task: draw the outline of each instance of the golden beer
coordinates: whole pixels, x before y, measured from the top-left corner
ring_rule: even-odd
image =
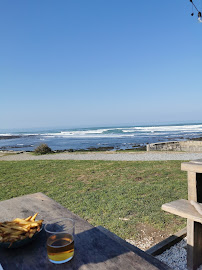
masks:
[[[67,233],[62,233],[58,234],[54,234],[49,237],[47,241],[47,252],[49,260],[54,263],[63,263],[68,261],[72,259],[74,255],[74,240],[72,235]]]

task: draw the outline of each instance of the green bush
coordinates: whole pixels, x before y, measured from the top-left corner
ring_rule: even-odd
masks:
[[[51,148],[46,144],[44,143],[41,144],[33,151],[37,154],[42,154],[40,155],[50,153],[52,152]]]

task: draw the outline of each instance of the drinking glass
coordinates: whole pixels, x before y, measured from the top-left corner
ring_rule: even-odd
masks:
[[[46,232],[47,236],[47,243],[46,245],[47,249],[47,253],[49,261],[53,263],[58,264],[64,263],[69,261],[73,258],[74,254],[74,242],[75,224],[74,220],[69,218],[57,218],[59,219],[54,219],[49,221],[45,226],[44,228]]]

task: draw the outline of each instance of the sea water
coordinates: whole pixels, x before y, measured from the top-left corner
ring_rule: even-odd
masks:
[[[191,139],[201,137],[202,135],[202,124],[176,124],[174,125],[165,125],[131,126],[126,127],[122,126],[116,127],[106,127],[84,128],[69,129],[65,128],[40,129],[18,130],[0,130],[0,150],[33,151],[40,143],[46,143],[53,150],[68,150],[70,149],[75,150],[104,147],[111,147],[114,149],[131,149],[151,143],[160,142]]]

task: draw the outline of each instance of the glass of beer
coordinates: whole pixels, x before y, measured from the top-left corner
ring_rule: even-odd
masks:
[[[75,224],[74,220],[69,218],[60,218],[49,221],[44,228],[47,234],[47,253],[49,261],[53,263],[58,264],[64,263],[69,261],[73,258],[74,254],[74,242]]]

